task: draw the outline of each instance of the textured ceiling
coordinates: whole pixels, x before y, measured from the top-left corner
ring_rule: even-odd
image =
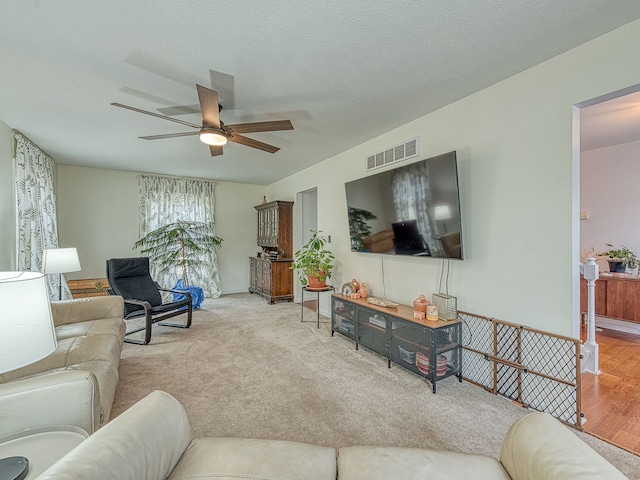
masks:
[[[640,3],[636,0],[513,0],[498,3],[494,0],[375,2],[365,0],[312,2],[299,0],[228,2],[210,0],[102,1],[88,0],[3,0],[0,5],[0,119],[33,140],[59,163],[197,177],[266,185],[408,122],[640,17]],[[282,148],[276,155],[233,144],[226,146],[224,156],[212,157],[196,136],[146,142],[138,136],[186,131],[188,127],[110,106],[114,101],[153,111],[172,112],[166,108],[197,105],[196,82],[219,90],[223,121],[228,124],[291,118],[296,130],[246,135]],[[194,123],[202,122],[198,113],[176,117]]]

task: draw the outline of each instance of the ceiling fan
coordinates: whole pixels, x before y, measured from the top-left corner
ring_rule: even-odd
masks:
[[[222,109],[218,102],[218,95],[216,91],[196,84],[202,116],[202,126],[153,112],[147,111],[119,103],[111,103],[111,105],[182,124],[197,129],[197,131],[146,136],[138,137],[147,140],[152,140],[197,135],[202,142],[208,145],[212,156],[223,155],[223,145],[229,141],[272,153],[277,152],[280,148],[246,137],[240,134],[249,133],[264,132],[286,130],[293,130],[293,126],[290,120],[268,121],[225,125],[220,119],[219,113]]]

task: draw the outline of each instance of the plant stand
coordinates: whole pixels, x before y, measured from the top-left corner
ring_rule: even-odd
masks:
[[[315,289],[304,286],[303,289],[301,305],[301,322],[305,323],[304,316],[304,292],[315,292],[317,295],[317,318],[316,320],[318,330],[320,323],[320,307],[319,303],[320,293],[325,292],[331,292],[335,291],[334,286],[327,286],[322,289]],[[324,323],[331,323],[329,322],[321,322]]]

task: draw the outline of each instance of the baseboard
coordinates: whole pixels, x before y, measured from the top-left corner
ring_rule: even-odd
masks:
[[[595,316],[595,323],[596,327],[606,329],[618,331],[631,334],[640,335],[640,324],[618,320],[599,316]]]

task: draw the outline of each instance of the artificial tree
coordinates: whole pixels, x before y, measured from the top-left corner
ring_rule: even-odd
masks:
[[[190,270],[197,270],[207,265],[203,254],[221,246],[223,239],[215,235],[215,228],[213,222],[179,221],[168,224],[150,232],[135,242],[134,248],[138,248],[140,253],[149,257],[151,263],[159,267],[158,274],[172,273],[177,267],[182,270],[183,285],[188,288],[190,284],[188,276]]]

